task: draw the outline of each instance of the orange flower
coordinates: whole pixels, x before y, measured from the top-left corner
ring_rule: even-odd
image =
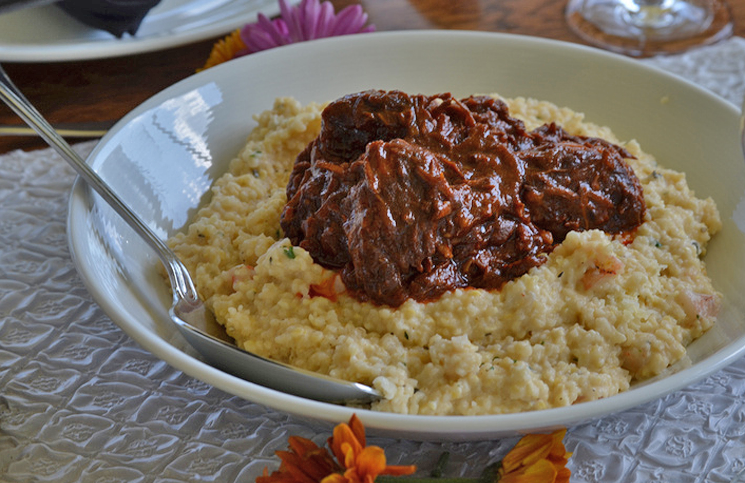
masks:
[[[265,467],[263,475],[256,479],[256,483],[320,483],[324,478],[333,473],[339,472],[343,469],[334,461],[332,456],[326,449],[318,447],[315,443],[305,438],[294,436],[290,436],[289,441],[290,451],[276,451],[277,456],[281,459],[280,468],[270,475]]]
[[[234,31],[230,34],[214,44],[208,59],[205,64],[200,70],[204,70],[232,59],[241,51],[245,51],[247,47],[241,37],[240,33],[241,29],[239,28]]]
[[[280,468],[270,475],[265,467],[263,475],[255,479],[257,483],[373,483],[378,475],[407,475],[415,472],[416,466],[387,466],[383,449],[374,445],[367,447],[364,426],[354,414],[348,424],[343,423],[336,426],[328,444],[336,458],[336,462],[328,450],[319,447],[308,439],[295,436],[289,438],[290,451],[279,451],[275,454],[281,459]]]
[[[569,483],[571,472],[566,466],[571,453],[566,452],[563,442],[566,431],[565,429],[549,434],[528,435],[522,438],[512,450],[502,460],[497,479],[498,483]]]
[[[333,435],[329,440],[328,444],[337,460],[345,469],[344,474],[338,473],[332,474],[324,479],[322,483],[373,483],[379,475],[408,475],[414,473],[416,469],[415,465],[403,466],[387,466],[383,448],[376,446],[366,446],[366,440],[364,427],[356,415],[352,415],[349,424],[340,424],[335,427]]]
[[[336,426],[328,443],[329,450],[319,447],[307,438],[289,437],[289,451],[277,451],[281,463],[279,469],[271,474],[265,469],[263,475],[256,479],[256,483],[376,483],[395,483],[395,476],[410,475],[416,471],[416,465],[402,466],[387,465],[384,450],[377,446],[367,446],[364,426],[354,414],[348,424],[343,423]],[[486,468],[480,477],[432,478],[406,478],[405,483],[569,483],[571,472],[566,466],[571,453],[566,452],[563,442],[566,430],[562,430],[549,434],[528,435],[522,438],[503,460]]]

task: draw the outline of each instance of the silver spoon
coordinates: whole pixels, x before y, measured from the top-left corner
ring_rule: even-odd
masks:
[[[204,307],[189,273],[183,264],[166,244],[130,209],[54,129],[23,95],[0,66],[0,98],[66,160],[89,185],[154,249],[167,270],[173,291],[173,303],[169,312],[171,320],[189,343],[213,366],[249,381],[290,394],[321,401],[338,403],[347,402],[369,402],[380,398],[379,394],[370,387],[311,372],[264,358],[238,348],[220,325],[215,322],[213,314]]]

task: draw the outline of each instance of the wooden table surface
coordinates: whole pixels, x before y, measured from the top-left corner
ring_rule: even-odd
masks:
[[[100,121],[116,121],[146,99],[172,84],[194,73],[206,61],[215,38],[204,41],[163,51],[108,59],[72,62],[40,63],[4,63],[5,70],[23,92],[52,123]],[[364,0],[357,2],[350,0],[331,0],[337,10],[354,3],[361,4],[378,31],[417,29],[464,29],[530,35],[579,43],[583,43],[565,24],[563,13],[567,0]],[[38,137],[0,136],[0,153],[18,149],[35,149],[47,146]],[[735,35],[745,36],[745,0],[729,0],[735,20]],[[0,108],[0,124],[20,124],[20,120],[3,104]]]

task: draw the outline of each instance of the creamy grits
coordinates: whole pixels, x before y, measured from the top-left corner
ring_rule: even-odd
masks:
[[[655,376],[686,355],[686,346],[714,325],[722,296],[713,288],[702,260],[709,240],[722,226],[713,200],[697,198],[687,185],[685,175],[662,167],[634,141],[620,142],[609,129],[585,121],[583,114],[542,101],[524,98],[506,99],[511,115],[524,121],[528,130],[553,120],[572,135],[599,137],[622,146],[636,158],[627,161],[642,184],[646,208],[645,219],[632,238],[614,237],[598,230],[571,232],[547,257],[546,262],[497,290],[457,289],[425,304],[409,299],[397,308],[360,302],[347,295],[338,274],[315,263],[306,250],[292,246],[280,230],[280,217],[286,201],[286,185],[296,157],[319,133],[323,105],[302,105],[292,98],[277,99],[272,109],[260,115],[243,151],[231,161],[228,172],[215,182],[210,200],[183,231],[169,241],[190,270],[206,303],[237,343],[249,351],[307,369],[372,386],[384,396],[371,409],[408,414],[455,415],[499,414],[559,407],[611,396],[628,389],[632,382]]]

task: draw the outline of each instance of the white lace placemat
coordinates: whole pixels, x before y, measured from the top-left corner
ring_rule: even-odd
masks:
[[[265,466],[276,467],[275,451],[285,449],[289,434],[311,437],[321,445],[329,435],[330,427],[307,422],[234,397],[179,372],[142,349],[108,319],[84,288],[69,257],[66,236],[67,201],[75,173],[50,150],[30,152],[17,151],[0,157],[0,482],[212,482],[253,481]],[[569,464],[573,482],[728,482],[745,469],[745,359],[700,382],[656,401],[569,430],[565,440],[568,450],[574,452]],[[745,90],[745,39],[735,38],[722,44],[674,57],[643,60],[703,85],[739,106]],[[490,442],[438,444],[375,438],[370,442],[384,447],[390,463],[416,464],[429,469],[444,450],[452,453],[447,475],[473,474],[506,453],[516,443],[516,438]],[[84,154],[93,148],[93,142],[76,146]]]

